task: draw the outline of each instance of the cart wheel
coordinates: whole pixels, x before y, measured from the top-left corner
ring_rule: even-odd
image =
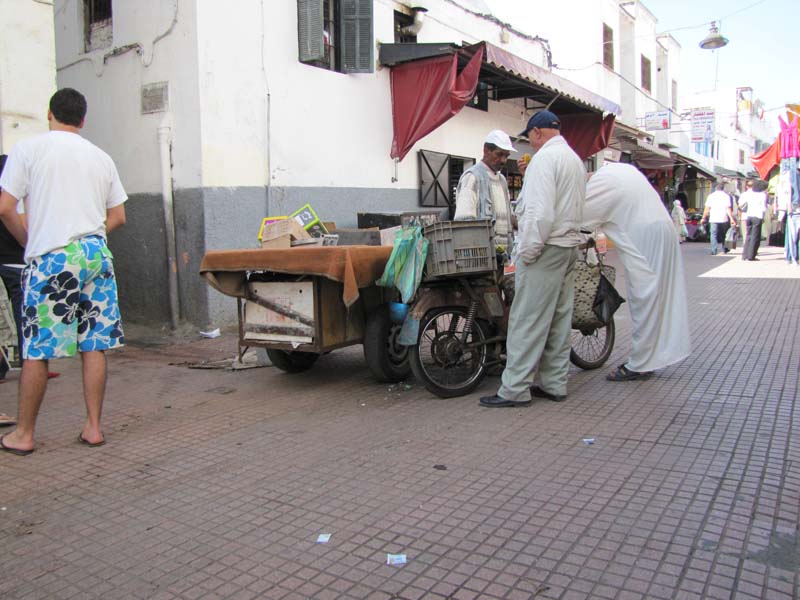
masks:
[[[267,354],[270,360],[276,367],[288,373],[297,373],[305,371],[311,368],[319,357],[317,353],[302,352],[298,351],[294,352],[290,352],[274,349],[267,349]]]
[[[464,328],[466,321],[466,309],[458,307],[437,309],[428,313],[421,323],[418,344],[410,347],[409,360],[414,376],[432,393],[443,398],[460,396],[470,393],[479,385],[486,375],[486,364],[489,353],[489,347],[483,343],[487,337],[484,323],[476,319],[470,332],[465,335]]]
[[[401,329],[402,325],[391,321],[387,305],[382,305],[369,313],[366,324],[363,345],[365,360],[372,374],[380,382],[395,382],[404,380],[411,374],[408,358],[408,346],[404,346],[397,343],[397,338]]]
[[[584,331],[574,329],[571,333],[571,340],[570,361],[580,368],[587,370],[597,369],[606,363],[612,352],[615,339],[615,327],[613,318],[605,326],[597,329]]]

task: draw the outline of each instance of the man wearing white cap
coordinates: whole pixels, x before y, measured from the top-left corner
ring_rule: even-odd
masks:
[[[500,130],[493,130],[487,136],[484,143],[482,160],[464,172],[459,181],[456,192],[456,207],[454,220],[472,220],[489,218],[493,220],[495,233],[495,245],[510,250],[513,238],[512,212],[506,178],[499,172],[514,149],[509,135]]]

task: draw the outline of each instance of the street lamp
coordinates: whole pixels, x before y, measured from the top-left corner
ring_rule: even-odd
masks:
[[[699,43],[700,48],[712,50],[723,47],[728,44],[728,39],[721,35],[715,21],[712,21],[710,27],[708,35]]]

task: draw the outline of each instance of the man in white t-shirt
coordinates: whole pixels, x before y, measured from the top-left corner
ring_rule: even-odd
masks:
[[[126,195],[113,162],[107,154],[80,136],[87,109],[86,99],[74,89],[63,88],[51,97],[48,112],[49,132],[19,142],[13,147],[0,182],[0,219],[24,248],[26,265],[23,271],[23,359],[16,430],[0,438],[0,450],[19,455],[32,454],[35,444],[34,433],[37,416],[46,390],[49,359],[73,356],[77,350],[81,353],[84,395],[88,415],[78,440],[89,447],[106,443],[100,424],[106,377],[105,351],[124,344],[111,254],[106,245],[106,234],[124,224]],[[28,230],[16,210],[20,199],[24,202]]]
[[[710,231],[709,235],[712,255],[718,254],[718,246],[722,247],[725,254],[730,251],[724,246],[725,235],[729,227],[736,225],[735,218],[732,211],[732,202],[731,198],[724,190],[725,183],[719,182],[716,186],[716,190],[708,196],[706,200],[703,214],[701,222],[710,222]]]

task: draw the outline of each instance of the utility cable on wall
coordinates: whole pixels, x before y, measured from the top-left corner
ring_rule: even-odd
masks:
[[[552,52],[548,40],[539,36],[533,36],[519,30],[512,25],[501,20],[492,14],[483,13],[473,10],[462,5],[455,0],[444,0],[448,3],[457,7],[467,13],[495,24],[523,39],[538,43],[543,47],[545,53],[548,69],[553,68],[552,59]]]

